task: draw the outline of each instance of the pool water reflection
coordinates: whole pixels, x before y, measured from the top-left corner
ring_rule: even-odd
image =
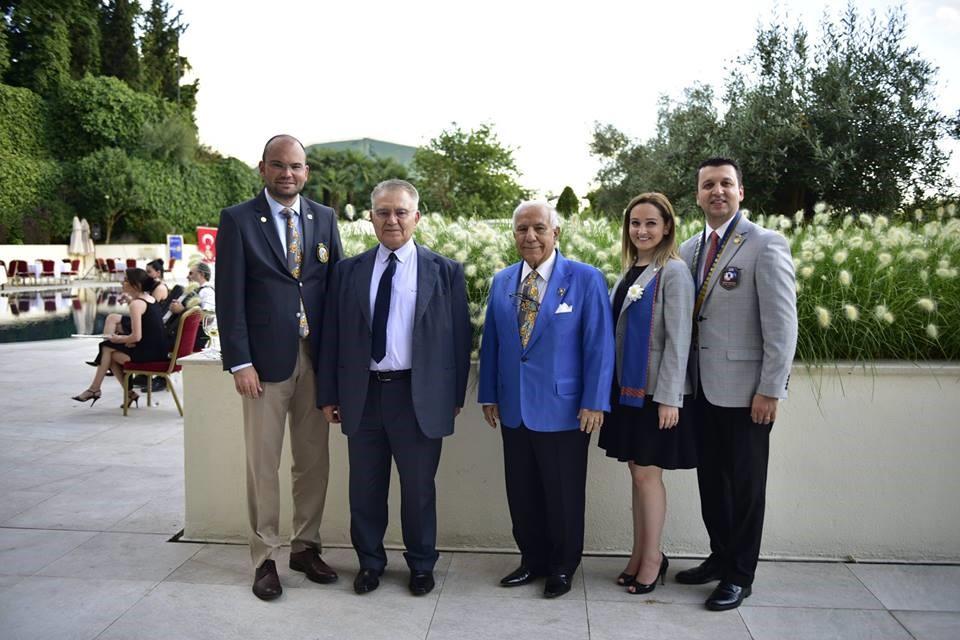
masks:
[[[120,287],[79,287],[7,293],[0,293],[0,343],[21,342],[67,338],[74,334],[97,334],[102,332],[105,318],[110,313],[126,313],[126,306],[118,301]]]

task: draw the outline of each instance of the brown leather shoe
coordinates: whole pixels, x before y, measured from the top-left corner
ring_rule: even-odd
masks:
[[[274,600],[282,594],[282,588],[276,568],[274,560],[266,560],[261,566],[256,569],[254,582],[252,588],[253,593],[262,600]]]
[[[316,549],[309,548],[300,552],[290,553],[290,561],[289,565],[290,569],[303,572],[309,580],[316,583],[327,584],[335,582],[338,578],[338,574],[322,560]]]

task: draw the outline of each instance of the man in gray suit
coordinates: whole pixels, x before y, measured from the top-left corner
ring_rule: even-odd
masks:
[[[372,220],[379,244],[364,253],[338,263],[328,294],[317,391],[318,402],[330,422],[340,422],[348,438],[351,538],[361,566],[353,587],[359,595],[376,589],[387,562],[383,539],[387,524],[387,502],[392,458],[397,464],[401,487],[401,523],[410,575],[409,588],[414,595],[425,595],[434,588],[433,568],[437,560],[435,476],[440,457],[442,438],[453,433],[455,417],[464,403],[472,339],[463,266],[414,243],[412,236],[420,217],[418,192],[409,182],[390,179],[377,185],[372,194]]]
[[[679,583],[701,584],[721,580],[706,602],[707,609],[721,611],[738,607],[751,593],[761,542],[770,433],[777,414],[778,400],[785,397],[797,339],[796,287],[793,263],[788,242],[783,236],[746,220],[739,208],[744,196],[741,171],[733,159],[712,158],[702,162],[697,171],[697,203],[705,213],[705,231],[683,243],[679,252],[693,273],[697,284],[692,351],[689,363],[696,399],[695,410],[698,438],[698,479],[703,519],[710,539],[711,554],[701,565],[677,574]]]

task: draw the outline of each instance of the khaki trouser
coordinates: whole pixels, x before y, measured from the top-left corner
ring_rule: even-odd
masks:
[[[315,402],[315,378],[307,340],[301,340],[296,366],[289,379],[275,383],[262,382],[263,391],[259,399],[243,398],[244,429],[246,453],[248,515],[251,527],[250,549],[253,566],[258,567],[266,560],[271,558],[284,541],[279,537],[279,469],[285,426],[288,414],[291,440],[293,509],[291,551],[297,552],[312,548],[322,551],[319,532],[325,501],[329,473],[328,424]]]

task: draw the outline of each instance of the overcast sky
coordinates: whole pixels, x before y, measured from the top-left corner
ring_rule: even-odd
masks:
[[[588,149],[594,122],[610,123],[634,137],[648,137],[654,130],[658,96],[680,97],[684,88],[701,81],[720,89],[735,58],[750,51],[758,23],[769,21],[775,10],[792,24],[801,19],[816,38],[824,9],[839,13],[845,2],[748,0],[734,3],[677,1],[646,3],[621,0],[555,1],[493,0],[471,3],[452,0],[392,2],[349,0],[337,2],[222,0],[173,0],[190,26],[180,44],[200,82],[197,118],[202,143],[255,165],[265,140],[277,132],[293,133],[306,144],[369,137],[413,146],[425,144],[453,122],[467,128],[491,122],[501,141],[514,148],[524,187],[557,194],[568,183],[582,196],[593,181],[598,165]],[[955,114],[960,107],[960,0],[918,0],[905,3],[909,38],[923,57],[940,67],[937,91],[942,112]],[[884,13],[898,2],[860,0],[857,8]],[[960,158],[954,157],[951,172],[960,182]],[[950,145],[957,157],[960,146]]]

